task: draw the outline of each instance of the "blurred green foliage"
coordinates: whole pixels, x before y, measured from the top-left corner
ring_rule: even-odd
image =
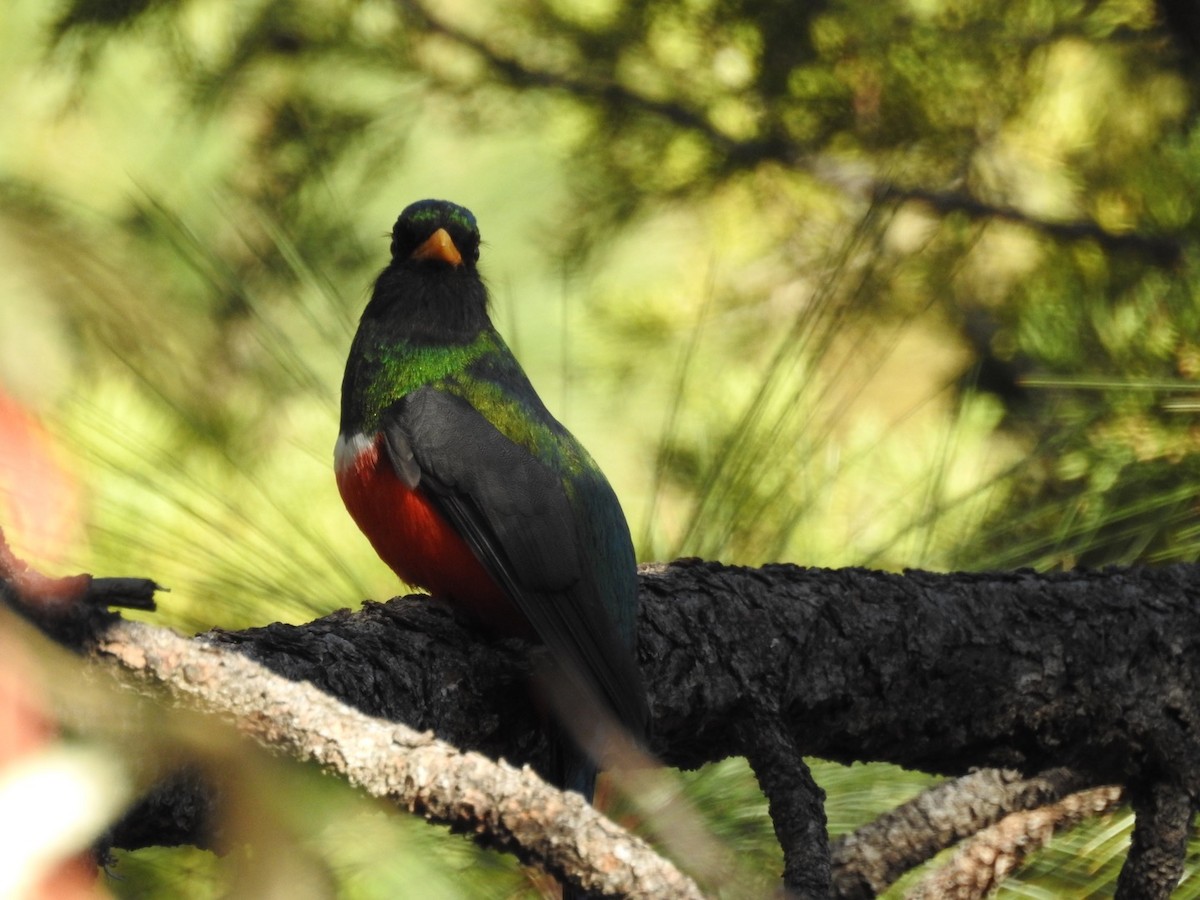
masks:
[[[47,565],[153,577],[173,588],[157,619],[192,628],[297,619],[396,591],[392,578],[342,512],[329,469],[342,362],[396,212],[414,198],[444,195],[477,212],[497,319],[549,404],[594,452],[618,488],[645,560],[690,554],[739,562],[970,568],[1196,560],[1200,343],[1197,262],[1200,53],[1194,16],[1180,0],[816,2],[758,0],[494,0],[429,4],[408,0],[70,0],[9,0],[0,20],[0,389],[41,414],[84,498],[85,520]],[[726,763],[686,778],[687,790],[721,836],[769,883],[779,863],[761,801],[740,764]],[[1103,890],[1119,861],[1128,823],[1122,818],[1067,836],[1007,889],[1018,896]],[[822,768],[833,830],[844,830],[928,782],[884,767]],[[395,896],[423,850],[361,860],[362,839],[314,842],[346,896]],[[478,855],[461,891],[496,897],[513,890],[514,867]],[[153,896],[152,860],[121,862],[123,896]],[[303,800],[333,824],[358,815],[310,794]]]

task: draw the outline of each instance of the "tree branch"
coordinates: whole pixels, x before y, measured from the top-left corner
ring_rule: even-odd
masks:
[[[568,71],[536,67],[436,16],[419,0],[399,0],[399,4],[422,28],[453,41],[478,55],[502,81],[520,87],[561,91],[579,99],[615,109],[633,109],[701,137],[735,170],[751,168],[767,161],[790,167],[802,167],[815,177],[842,188],[852,185],[880,201],[910,201],[923,203],[938,214],[961,213],[973,219],[994,219],[1014,222],[1060,241],[1092,240],[1111,251],[1135,253],[1147,257],[1156,265],[1173,268],[1183,258],[1182,241],[1176,236],[1110,232],[1094,220],[1058,221],[1041,218],[1016,207],[990,203],[965,193],[904,186],[885,179],[846,177],[837,164],[779,133],[760,138],[737,139],[714,125],[705,111],[680,102],[659,100],[645,95],[614,80],[582,77]]]
[[[983,900],[1030,855],[1045,846],[1055,834],[1096,816],[1112,811],[1123,802],[1123,789],[1109,786],[1076,793],[1048,806],[1015,813],[977,834],[957,851],[952,860],[923,879],[907,896],[907,900]]]
[[[1084,786],[1082,778],[1066,769],[1055,769],[1027,779],[1015,770],[986,769],[936,785],[881,817],[832,842],[835,894],[843,900],[866,900],[882,892],[904,874],[962,840],[978,833],[1015,813],[1043,807]]]
[[[648,749],[666,763],[689,768],[737,754],[755,760],[765,783],[790,778],[756,725],[774,719],[792,754],[841,761],[875,760],[940,774],[961,775],[980,767],[1009,767],[1029,776],[1065,767],[1074,785],[1157,785],[1140,804],[1136,852],[1122,877],[1127,896],[1155,896],[1156,886],[1171,879],[1187,803],[1170,798],[1200,796],[1200,570],[1189,565],[1098,572],[898,575],[854,569],[832,571],[780,566],[746,569],[688,560],[642,569],[639,655],[653,719]],[[220,647],[235,649],[294,681],[305,681],[369,716],[435,731],[442,740],[495,757],[544,767],[546,748],[524,685],[530,671],[529,649],[519,641],[493,641],[462,626],[446,609],[414,597],[337,613],[301,626],[275,625],[234,633],[214,632],[199,639],[209,657]],[[444,759],[450,751],[431,747],[432,738],[398,737],[393,725],[370,721],[372,740]],[[305,715],[307,693],[234,714],[274,722]],[[454,805],[434,808],[432,798],[403,802],[455,822]],[[820,841],[790,851],[819,862]],[[497,841],[512,841],[513,827],[496,819]],[[807,826],[785,823],[781,837],[790,841]],[[308,755],[333,750],[292,743],[283,745]],[[360,764],[401,765],[377,754]],[[547,867],[566,870],[570,863],[547,856]]]
[[[790,895],[800,900],[828,898],[832,890],[830,859],[823,791],[815,781],[792,737],[777,715],[755,723],[753,734],[745,738],[748,760],[768,801],[771,820],[784,855],[783,885]]]
[[[313,761],[367,792],[456,831],[475,835],[487,845],[510,853],[596,895],[635,897],[700,897],[699,891],[691,881],[644,843],[594,811],[580,796],[552,788],[531,773],[474,753],[464,753],[426,733],[354,711],[311,685],[286,680],[223,645],[204,640],[188,640],[161,628],[121,620],[110,625],[95,640],[94,656],[113,661],[140,680],[161,686],[204,711],[233,719],[240,730],[268,747],[279,749],[300,760]]]
[[[148,578],[94,578],[88,574],[56,578],[46,576],[30,568],[12,553],[2,529],[0,529],[0,597],[19,610],[36,610],[43,619],[58,617],[64,620],[77,617],[74,609],[80,604],[99,609],[115,607],[152,611],[155,607],[154,594],[163,589]]]
[[[994,219],[1018,224],[1058,240],[1069,241],[1092,240],[1108,251],[1129,252],[1147,257],[1157,266],[1174,267],[1182,260],[1183,248],[1179,238],[1163,235],[1151,235],[1134,232],[1118,233],[1107,230],[1093,220],[1059,221],[1040,218],[1016,207],[989,203],[963,193],[902,186],[888,181],[877,181],[872,186],[872,194],[881,201],[909,201],[922,203],[938,214],[960,213],[972,219]]]
[[[1195,812],[1194,804],[1187,791],[1167,781],[1157,781],[1145,786],[1137,786],[1131,790],[1131,799],[1136,818],[1128,857],[1117,880],[1116,900],[1167,900],[1182,875],[1189,836]]]

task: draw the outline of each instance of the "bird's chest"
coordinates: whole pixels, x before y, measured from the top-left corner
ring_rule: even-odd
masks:
[[[452,601],[491,630],[507,634],[524,635],[529,629],[505,592],[499,587],[457,531],[447,521],[420,487],[410,488],[396,474],[384,450],[382,435],[370,438],[362,434],[339,438],[335,459],[337,486],[348,511],[379,555],[404,582],[424,588],[435,596]]]

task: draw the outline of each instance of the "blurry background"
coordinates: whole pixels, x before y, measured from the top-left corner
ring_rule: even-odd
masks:
[[[399,209],[422,196],[452,199],[476,212],[495,318],[549,406],[590,448],[621,496],[643,561],[691,554],[730,562],[943,569],[1195,561],[1200,547],[1200,326],[1198,236],[1200,16],[1183,0],[808,2],[768,0],[278,0],[10,0],[0,8],[0,521],[17,552],[48,571],[148,576],[172,588],[154,619],[186,630],[299,620],[400,590],[343,511],[330,471],[341,373],[351,336]],[[517,866],[418,824],[396,821],[309,773],[287,770],[275,798],[288,833],[345,897],[523,896],[537,891]],[[781,867],[764,806],[744,765],[734,760],[684,778],[717,833],[740,851],[748,893],[771,885]],[[1108,890],[1129,834],[1120,815],[1065,836],[1006,889],[1018,897]],[[237,869],[196,850],[121,855],[106,888],[121,897],[222,895]],[[889,768],[818,765],[834,831],[848,830],[929,782]]]

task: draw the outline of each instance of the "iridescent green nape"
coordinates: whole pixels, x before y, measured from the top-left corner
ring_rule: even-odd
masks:
[[[474,216],[469,210],[448,201],[430,199],[415,202],[404,209],[399,218],[403,221],[418,225],[425,223],[436,224],[448,221],[470,233],[476,233],[478,227]]]

